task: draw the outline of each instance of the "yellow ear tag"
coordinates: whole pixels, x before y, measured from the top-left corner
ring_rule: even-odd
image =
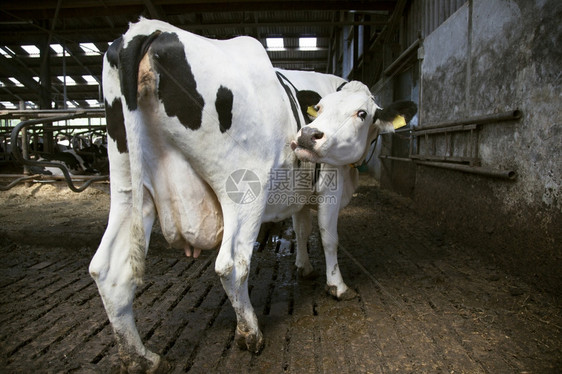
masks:
[[[318,116],[318,112],[315,110],[313,106],[308,106],[307,110],[307,114],[314,118],[316,118]]]
[[[406,126],[406,122],[404,117],[398,114],[392,122],[394,129],[397,129]]]

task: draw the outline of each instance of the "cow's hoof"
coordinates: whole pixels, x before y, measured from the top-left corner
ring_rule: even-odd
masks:
[[[172,368],[168,361],[159,356],[155,363],[149,363],[148,360],[140,360],[141,362],[137,361],[126,364],[122,364],[120,370],[121,374],[143,373],[152,374],[165,374],[170,372]]]
[[[152,371],[147,371],[147,373],[162,374],[170,373],[173,368],[171,364],[168,361],[161,357],[158,366]]]
[[[297,278],[299,279],[308,281],[316,279],[319,275],[320,274],[313,269],[312,269],[308,271],[304,268],[297,267]]]
[[[331,296],[338,300],[351,300],[357,297],[358,296],[357,292],[350,288],[349,288],[345,291],[339,295],[338,295],[337,291],[337,287],[332,285],[333,286],[326,285],[326,292]]]
[[[142,356],[137,353],[135,349],[127,345],[122,343],[125,340],[120,335],[116,335],[118,345],[119,355],[121,363],[120,373],[143,373],[156,374],[169,372],[170,368],[168,363],[159,355],[145,348],[145,354]]]
[[[252,353],[256,354],[260,353],[264,346],[264,341],[263,336],[260,330],[255,333],[241,331],[237,326],[235,336],[235,341],[239,348],[243,350],[247,350]]]

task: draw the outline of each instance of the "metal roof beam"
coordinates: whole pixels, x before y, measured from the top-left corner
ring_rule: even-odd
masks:
[[[220,31],[225,28],[251,27],[261,35],[268,33],[266,28],[273,27],[286,27],[290,28],[299,27],[305,27],[309,28],[355,26],[362,25],[369,26],[382,27],[387,24],[387,16],[382,16],[370,21],[358,21],[354,22],[338,21],[334,22],[326,21],[319,21],[277,22],[258,21],[250,24],[230,23],[224,23],[202,24],[198,23],[190,24],[177,24],[178,27],[190,31],[199,31],[203,30],[209,32],[215,30]],[[87,36],[77,41],[92,42],[97,42],[112,41],[128,28],[128,24],[111,28],[104,27],[100,28],[57,30],[56,35],[65,39],[69,37],[75,38],[77,34]],[[43,32],[35,30],[15,32],[4,32],[0,37],[0,45],[23,44],[30,44],[36,41],[38,36],[43,35]]]
[[[301,10],[338,11],[352,10],[357,11],[389,11],[395,8],[396,1],[346,1],[312,0],[303,1],[297,0],[284,1],[280,0],[208,1],[194,0],[138,0],[134,1],[108,0],[103,1],[105,6],[100,6],[97,0],[91,1],[82,1],[64,2],[60,8],[58,18],[96,17],[139,14],[147,7],[150,14],[152,11],[146,6],[147,1],[154,7],[155,15],[159,13],[158,8],[163,10],[162,15],[170,15],[194,12],[273,11],[297,11]],[[32,19],[51,19],[57,7],[57,1],[49,0],[28,0],[15,2],[4,2],[0,7],[0,21],[24,21]]]
[[[340,1],[318,0],[311,0],[303,1],[299,0],[287,1],[265,0],[227,1],[196,1],[174,0],[163,0],[159,2],[168,14],[175,14],[187,12],[209,12],[232,11],[292,11],[315,10],[333,11],[344,10],[367,11],[388,11],[394,9],[396,1]]]
[[[0,55],[0,74],[5,77],[14,77],[25,86],[35,93],[40,95],[41,89],[41,85],[34,80],[32,75],[27,72],[16,65],[13,60],[2,55]]]
[[[143,0],[145,6],[151,18],[156,19],[165,20],[166,18],[164,11],[163,11],[161,6],[157,5],[151,0]]]

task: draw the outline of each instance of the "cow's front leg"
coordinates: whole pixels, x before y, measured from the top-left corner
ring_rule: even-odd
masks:
[[[134,281],[129,257],[130,239],[130,206],[126,201],[119,203],[119,197],[112,193],[112,204],[108,226],[99,247],[90,264],[89,270],[96,283],[117,341],[120,358],[122,362],[122,372],[145,372],[152,373],[163,370],[164,364],[158,355],[145,348],[137,330],[132,307],[136,285]],[[145,210],[144,222],[148,240],[155,217],[154,209],[149,206]]]
[[[310,211],[310,207],[305,205],[301,210],[292,216],[293,226],[296,235],[297,251],[295,264],[297,268],[298,276],[307,279],[316,277],[316,273],[313,268],[310,262],[307,245],[312,228],[311,216]]]
[[[348,287],[343,280],[339,267],[337,255],[338,243],[338,235],[337,228],[339,208],[339,204],[319,204],[318,209],[318,220],[322,242],[324,250],[326,263],[326,270],[327,284],[326,289],[329,294],[339,300],[350,300],[357,296],[356,292]]]

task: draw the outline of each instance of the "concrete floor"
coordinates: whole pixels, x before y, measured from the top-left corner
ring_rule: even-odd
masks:
[[[419,220],[404,200],[380,190],[375,185],[363,184],[350,207],[342,212],[340,223],[340,265],[346,282],[359,292],[355,300],[338,302],[324,292],[324,263],[316,229],[309,243],[312,261],[321,276],[311,281],[298,280],[294,266],[294,240],[289,221],[264,227],[261,242],[256,244],[250,280],[251,297],[264,333],[266,348],[257,356],[240,350],[233,344],[235,315],[214,271],[215,253],[205,252],[196,260],[183,256],[181,252],[167,249],[156,234],[149,253],[145,284],[138,290],[135,306],[138,327],[147,346],[163,355],[173,365],[172,372],[211,373],[493,373],[554,373],[562,369],[562,321],[560,300],[549,294],[543,293],[472,254],[471,248],[453,241],[444,233]],[[119,361],[111,330],[96,288],[87,271],[95,245],[45,245],[42,241],[46,231],[11,227],[9,214],[2,210],[4,226],[0,241],[0,372],[79,373],[118,371]],[[104,233],[100,225],[76,227],[67,222],[51,228],[62,237],[67,232],[74,242],[83,234],[85,244]],[[32,214],[48,216],[53,208],[38,201]],[[69,204],[57,205],[57,215],[65,214],[61,207]],[[25,238],[17,235],[23,230],[28,233]]]

